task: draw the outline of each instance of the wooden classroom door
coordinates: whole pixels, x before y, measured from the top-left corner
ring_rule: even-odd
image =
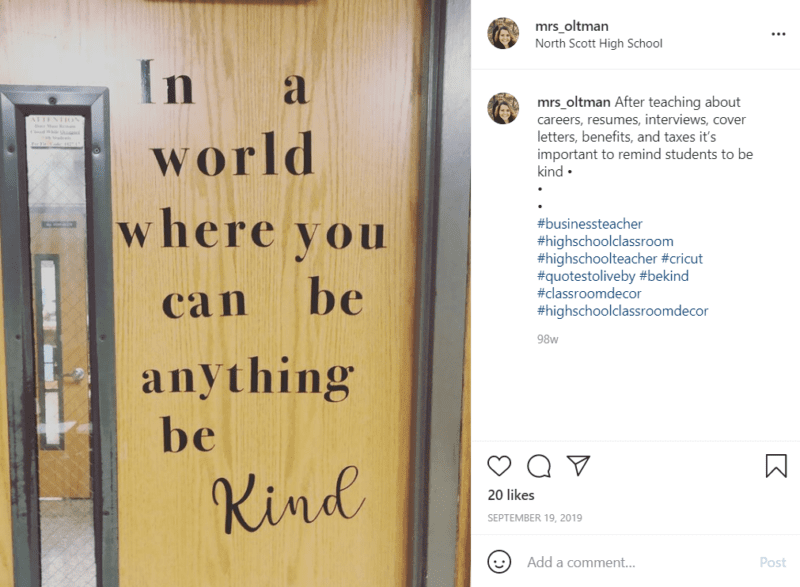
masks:
[[[110,114],[111,237],[113,245],[119,586],[124,587],[404,586],[409,583],[415,371],[415,306],[422,156],[425,57],[423,41],[428,2],[419,0],[0,0],[0,84],[57,87],[108,87]],[[56,480],[45,470],[73,450],[89,451],[87,397],[94,392],[85,354],[85,315],[66,306],[83,295],[72,283],[87,279],[72,267],[73,244],[54,244],[53,235],[78,233],[80,216],[38,216],[31,206],[31,227],[43,240],[31,246],[32,262],[56,267],[62,341],[43,326],[42,360],[53,358],[52,368],[41,363],[43,396],[57,391],[63,395],[62,450],[40,450],[41,496],[88,496],[88,464]]]
[[[62,208],[31,208],[31,264],[33,272],[34,297],[33,312],[36,337],[37,373],[36,381],[39,447],[39,493],[42,498],[91,498],[90,463],[91,459],[90,388],[87,321],[86,231],[84,212]]]

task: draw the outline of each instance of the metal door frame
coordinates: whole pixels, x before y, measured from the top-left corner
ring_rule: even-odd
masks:
[[[426,35],[426,72],[423,78],[425,102],[421,123],[423,172],[419,223],[421,239],[419,247],[416,304],[413,487],[410,587],[450,587],[455,586],[458,532],[470,532],[470,528],[458,528],[459,484],[470,484],[470,479],[459,479],[463,405],[465,344],[468,273],[470,189],[470,0],[432,0]],[[469,552],[464,559],[469,565]]]
[[[92,432],[92,485],[95,533],[95,550],[98,585],[112,587],[118,586],[118,540],[116,438],[116,393],[110,158],[109,97],[107,88],[47,86],[0,86],[0,178],[0,233],[2,237],[2,253],[10,460],[12,525],[15,585],[37,587],[41,582],[37,466],[37,430],[29,424],[36,421],[35,370],[29,223],[27,192],[25,116],[31,114],[56,115],[64,114],[81,115],[85,118],[85,161],[87,205],[87,258],[90,359],[93,392],[91,396]]]

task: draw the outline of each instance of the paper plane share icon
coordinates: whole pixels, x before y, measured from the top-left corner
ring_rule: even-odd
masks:
[[[577,476],[580,476],[587,463],[591,456],[584,455],[582,456],[566,456],[573,464],[575,468]]]

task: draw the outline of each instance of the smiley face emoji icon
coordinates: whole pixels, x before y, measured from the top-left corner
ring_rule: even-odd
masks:
[[[495,550],[490,554],[487,562],[489,567],[494,573],[501,574],[506,572],[511,567],[511,558],[509,554],[502,550]]]

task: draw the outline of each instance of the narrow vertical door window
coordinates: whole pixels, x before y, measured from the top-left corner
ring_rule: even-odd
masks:
[[[86,200],[85,117],[76,115],[27,115],[25,119],[29,230],[33,293],[32,305],[35,336],[38,452],[38,476],[42,587],[93,587],[97,586],[96,571],[92,481],[91,368],[89,364],[89,316],[87,298],[87,211]]]

